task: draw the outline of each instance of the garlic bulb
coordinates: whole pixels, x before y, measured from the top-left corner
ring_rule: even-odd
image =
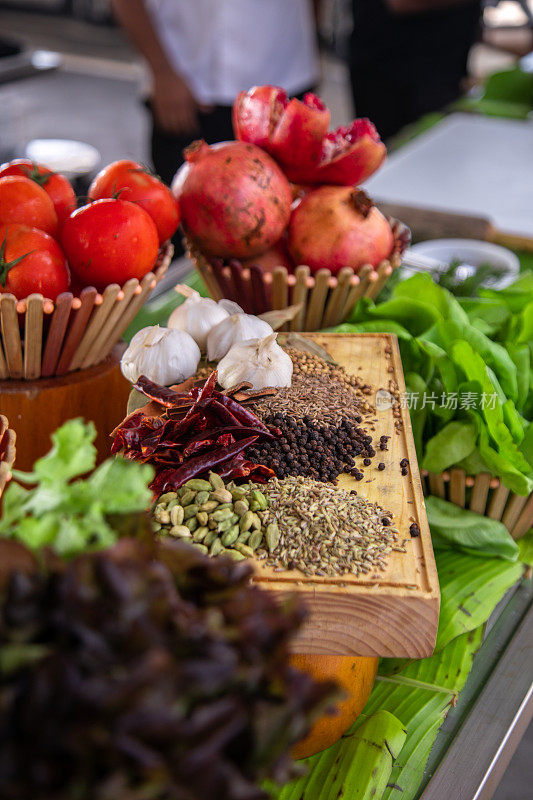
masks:
[[[157,325],[144,328],[134,335],[121,360],[121,370],[126,379],[135,384],[140,374],[159,384],[167,386],[176,383],[180,383],[195,373],[201,356],[200,349],[192,337],[187,332],[163,328]]]
[[[207,339],[207,353],[209,361],[222,359],[234,344],[256,338],[264,338],[273,332],[272,327],[266,322],[253,315],[242,313],[236,313],[217,324],[209,333]]]
[[[191,292],[183,304],[177,307],[171,314],[168,321],[168,328],[186,331],[194,340],[201,349],[205,349],[207,336],[212,327],[228,317],[229,313],[220,304],[209,298],[203,298],[196,292]]]
[[[218,305],[224,309],[230,315],[238,313],[244,313],[244,310],[235,302],[224,298],[218,301]]]
[[[254,389],[260,389],[268,387],[287,387],[291,385],[293,366],[291,358],[276,342],[277,334],[273,333],[262,339],[256,338],[234,344],[218,365],[218,382],[225,390],[244,381],[251,383]]]

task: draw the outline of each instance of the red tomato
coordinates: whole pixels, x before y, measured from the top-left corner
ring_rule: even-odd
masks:
[[[19,176],[26,177],[32,180],[44,189],[52,201],[60,224],[68,216],[76,209],[76,197],[73,189],[66,177],[28,159],[17,159],[0,166],[0,177],[11,176]]]
[[[30,179],[16,176],[0,177],[0,224],[18,223],[37,228],[55,237],[58,230],[58,219],[52,201],[43,189]]]
[[[104,198],[117,197],[123,200],[128,200],[141,206],[152,218],[157,228],[160,244],[171,238],[178,226],[180,219],[179,207],[169,188],[157,178],[149,173],[139,164],[133,161],[122,160],[113,163],[104,168],[93,181],[89,189],[89,197],[96,200]]]
[[[110,283],[122,284],[130,278],[140,279],[154,267],[158,253],[158,238],[156,226],[148,214],[139,206],[128,201],[116,199],[106,199],[93,202],[76,210],[64,223],[61,234],[61,242],[72,271],[84,285],[92,285],[101,290]]]
[[[45,297],[55,301],[58,295],[69,289],[69,271],[65,257],[59,245],[53,238],[42,231],[22,224],[0,225],[0,293],[11,293],[20,300],[33,293],[40,293]]]

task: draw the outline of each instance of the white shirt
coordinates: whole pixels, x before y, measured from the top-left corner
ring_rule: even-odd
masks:
[[[176,70],[186,81],[199,103],[231,105],[237,93],[254,85],[269,84],[281,86],[291,95],[311,87],[319,80],[318,59],[312,10],[310,0],[147,0],[147,7],[157,33],[169,60]]]

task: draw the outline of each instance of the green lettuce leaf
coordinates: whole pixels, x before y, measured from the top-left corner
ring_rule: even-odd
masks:
[[[516,561],[519,554],[518,546],[504,525],[499,521],[486,517],[437,497],[429,496],[425,502],[434,548],[438,549],[457,548],[464,552],[483,557],[495,556],[511,561]]]
[[[422,461],[422,468],[434,473],[439,473],[469,456],[475,448],[477,437],[477,429],[475,425],[465,420],[448,422],[437,434],[427,441],[425,449],[425,454]]]

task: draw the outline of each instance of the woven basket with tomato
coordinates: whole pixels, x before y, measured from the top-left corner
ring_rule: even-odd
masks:
[[[89,191],[89,202],[79,208],[72,187],[66,178],[26,159],[20,159],[0,166],[0,379],[30,380],[60,375],[97,365],[107,357],[168,267],[173,250],[169,241],[179,224],[179,208],[168,187],[134,161],[119,161],[106,167],[94,180]]]

